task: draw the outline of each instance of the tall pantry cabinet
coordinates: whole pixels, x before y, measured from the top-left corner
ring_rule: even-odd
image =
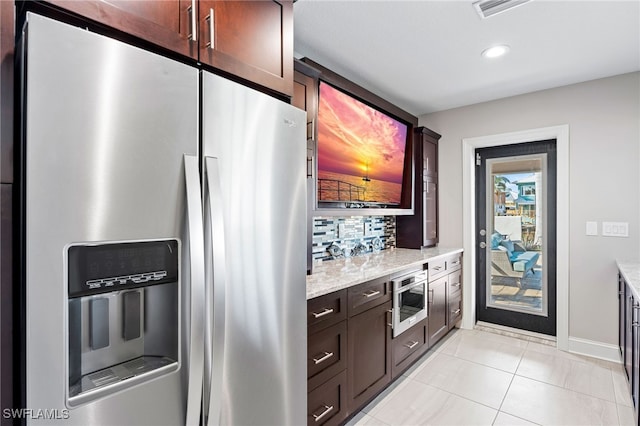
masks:
[[[397,247],[417,249],[423,247],[431,247],[437,245],[438,241],[438,142],[441,136],[435,132],[425,127],[417,127],[414,131],[414,158],[415,162],[414,179],[414,215],[397,217]]]

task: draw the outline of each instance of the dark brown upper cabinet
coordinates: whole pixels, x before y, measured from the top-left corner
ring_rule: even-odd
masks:
[[[293,12],[292,1],[244,1],[222,0],[217,1],[199,0],[199,61],[289,96],[293,96]]]
[[[437,245],[438,241],[438,142],[441,136],[426,127],[417,127],[414,131],[414,156],[415,164],[414,177],[415,181],[414,202],[414,215],[397,217],[397,247],[418,249],[424,246],[429,247]]]
[[[198,51],[197,41],[193,39],[193,25],[196,24],[193,6],[197,6],[197,2],[189,0],[167,0],[159,1],[137,0],[95,0],[85,1],[63,0],[49,0],[46,2],[63,9],[147,41],[164,48],[192,58],[197,59]]]
[[[191,58],[257,85],[289,97],[293,95],[293,6],[291,0],[238,1],[228,0],[211,1],[199,0],[92,0],[88,1],[48,0],[48,3],[177,53]]]

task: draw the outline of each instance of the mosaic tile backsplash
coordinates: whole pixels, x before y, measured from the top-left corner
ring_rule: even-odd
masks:
[[[354,216],[352,217],[314,217],[313,226],[313,240],[312,255],[314,260],[327,260],[335,258],[327,250],[331,245],[331,251],[336,254],[336,247],[339,254],[346,256],[372,252],[376,248],[387,249],[396,245],[396,225],[395,216]]]

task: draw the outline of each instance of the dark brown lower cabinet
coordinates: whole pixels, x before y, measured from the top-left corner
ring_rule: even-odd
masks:
[[[425,352],[427,340],[427,320],[424,320],[416,324],[392,340],[392,378],[396,378]]]
[[[343,371],[334,377],[308,393],[308,412],[307,423],[309,426],[314,425],[323,425],[330,426],[339,425],[348,416],[347,404],[346,381],[347,383],[346,371]]]
[[[348,393],[348,405],[350,413],[358,410],[361,406],[380,392],[391,381],[391,354],[390,345],[391,341],[390,312],[392,305],[390,301],[352,317],[348,321],[347,355]]]
[[[448,332],[449,317],[449,309],[447,301],[447,295],[448,277],[445,276],[436,280],[429,282],[428,287],[428,343],[430,348],[434,344]]]
[[[635,415],[635,424],[640,425],[640,360],[640,332],[639,328],[640,316],[640,302],[636,295],[620,273],[618,278],[619,300],[619,347],[627,378]]]
[[[324,330],[313,334],[308,337],[307,355],[308,359],[307,369],[308,375],[308,389],[310,390],[315,388],[346,368],[346,364],[347,350],[346,346],[347,336],[347,325],[346,321],[342,321]]]
[[[308,425],[334,425],[341,424],[354,415],[422,356],[440,339],[445,336],[462,315],[461,254],[448,258],[441,258],[429,263],[429,273],[434,279],[429,283],[428,300],[428,317],[392,339],[392,291],[389,276],[380,277],[361,284],[311,299],[307,303],[308,339],[307,343],[308,373]]]

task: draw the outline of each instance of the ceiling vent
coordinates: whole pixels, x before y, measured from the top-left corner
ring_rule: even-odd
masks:
[[[480,17],[484,19],[506,11],[521,5],[532,0],[481,0],[473,3],[474,7],[480,16]]]

